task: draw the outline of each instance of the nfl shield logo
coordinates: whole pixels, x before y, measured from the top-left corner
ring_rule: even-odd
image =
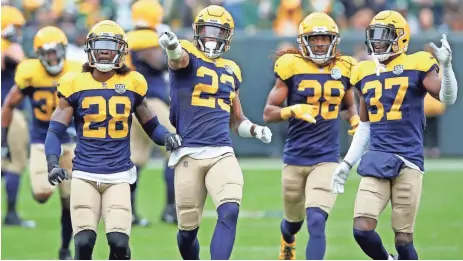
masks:
[[[122,94],[123,93],[126,91],[126,88],[124,84],[115,84],[115,90],[118,94]]]
[[[331,76],[332,78],[338,80],[336,79],[340,79],[342,75],[341,76],[341,71],[337,68],[333,68],[331,71]]]
[[[394,65],[393,72],[394,74],[398,75],[402,73],[403,71],[403,65],[396,65],[395,67]]]

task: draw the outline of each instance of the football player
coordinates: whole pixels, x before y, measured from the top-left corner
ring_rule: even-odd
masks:
[[[71,214],[75,245],[75,259],[91,259],[96,237],[96,230],[101,216],[105,223],[105,229],[110,251],[109,259],[130,259],[129,239],[131,224],[130,184],[136,181],[136,169],[130,158],[130,131],[133,112],[137,117],[147,134],[159,145],[165,145],[169,151],[180,146],[181,139],[176,134],[171,134],[162,126],[148,107],[145,97],[147,90],[147,83],[143,76],[136,72],[132,72],[123,62],[127,52],[126,34],[116,22],[106,20],[98,23],[90,30],[85,45],[85,50],[88,55],[88,62],[83,65],[81,73],[68,73],[61,77],[58,86],[59,104],[52,116],[45,143],[45,149],[49,175],[48,179],[51,184],[60,183],[68,179],[67,171],[59,165],[59,156],[61,152],[61,141],[72,118],[76,127],[77,137],[71,184]]]
[[[374,61],[363,61],[355,67],[350,81],[360,92],[360,115],[361,121],[348,152],[343,161],[333,173],[332,188],[335,193],[343,193],[346,180],[353,165],[361,158],[357,171],[362,177],[355,200],[353,234],[361,249],[372,259],[386,259],[391,258],[382,243],[380,236],[375,231],[379,216],[390,200],[392,208],[391,224],[395,235],[395,244],[399,259],[416,260],[418,256],[413,243],[413,232],[421,194],[424,169],[423,144],[423,133],[425,126],[425,116],[423,110],[424,98],[427,92],[447,105],[453,104],[457,96],[457,82],[451,64],[452,52],[444,34],[442,41],[442,47],[438,48],[432,44],[437,60],[429,53],[422,51],[411,54],[406,54],[410,38],[410,29],[406,20],[398,12],[386,10],[379,13],[375,16],[366,30],[366,44],[368,52],[373,56]],[[442,69],[442,81],[437,73]]]
[[[266,122],[278,122],[289,119],[289,128],[284,150],[283,160],[285,164],[282,173],[282,180],[284,207],[284,218],[281,223],[281,246],[279,258],[293,261],[296,257],[295,246],[295,235],[301,228],[305,217],[307,217],[307,226],[310,237],[306,249],[306,260],[320,260],[324,258],[326,246],[325,223],[336,199],[330,188],[331,174],[338,165],[339,155],[339,115],[341,110],[343,118],[349,121],[352,127],[348,134],[353,134],[359,122],[354,99],[353,89],[349,82],[352,68],[356,63],[355,59],[349,56],[341,56],[338,49],[340,39],[338,27],[331,17],[321,12],[314,12],[305,18],[300,24],[298,31],[299,50],[291,50],[280,52],[274,68],[277,79],[268,97],[263,117]],[[281,107],[287,99],[287,107]]]
[[[80,72],[81,64],[77,62],[67,61],[65,52],[68,41],[64,32],[52,25],[39,30],[35,36],[33,45],[38,58],[25,60],[18,65],[15,77],[15,84],[10,91],[5,101],[2,113],[2,128],[6,129],[5,134],[11,125],[13,114],[13,110],[26,96],[30,98],[32,106],[32,126],[30,130],[31,142],[29,167],[33,197],[38,203],[46,203],[55,189],[47,180],[48,175],[44,145],[52,113],[58,104],[58,98],[56,94],[56,84],[61,76],[68,72]],[[62,209],[61,216],[62,244],[59,254],[60,259],[70,259],[69,244],[72,237],[72,228],[69,204],[70,196],[70,181],[68,180],[59,185]],[[60,166],[71,171],[75,145],[71,141],[70,136],[66,134],[60,139],[63,146],[63,153],[61,157]],[[19,134],[9,131],[9,135],[16,137]]]
[[[127,33],[130,59],[134,69],[145,77],[148,83],[147,101],[149,106],[155,113],[158,117],[161,124],[167,127],[169,131],[175,132],[175,130],[169,121],[169,109],[168,105],[169,101],[168,87],[164,77],[167,67],[164,51],[158,46],[158,35],[157,28],[162,21],[163,14],[164,10],[157,0],[141,0],[134,3],[132,7],[132,20],[135,26],[135,30]],[[134,120],[131,139],[132,160],[137,167],[137,172],[141,170],[147,162],[151,153],[153,147],[153,143],[147,142],[147,138],[138,122]],[[167,167],[168,153],[165,153],[166,157],[166,164],[164,168],[164,176],[166,184],[166,194],[167,203],[165,208],[161,217],[162,221],[169,223],[176,223],[177,219],[175,211],[174,178],[174,172],[172,168]],[[143,225],[147,225],[147,220],[138,218],[135,211],[135,199],[137,182],[131,185],[132,201],[132,210],[134,214],[133,224]]]
[[[175,196],[179,231],[177,236],[178,246],[183,259],[199,259],[199,245],[197,236],[207,192],[211,196],[217,211],[218,219],[210,246],[211,259],[229,259],[234,244],[239,208],[242,196],[243,176],[233,150],[230,134],[230,127],[243,137],[254,137],[266,143],[271,141],[271,132],[269,128],[253,124],[243,114],[239,97],[239,88],[242,82],[240,67],[234,62],[220,56],[229,50],[234,30],[234,20],[227,10],[220,6],[212,5],[200,11],[193,22],[194,42],[179,41],[175,34],[167,32],[160,37],[159,44],[167,52],[170,77],[170,93],[171,99],[170,120],[182,139],[182,148],[172,154],[169,161],[169,166],[175,167]]]
[[[6,128],[2,128],[1,144],[2,150],[1,176],[5,180],[7,200],[7,213],[4,220],[5,225],[25,226],[29,227],[34,225],[34,223],[21,220],[16,211],[16,203],[20,180],[20,175],[25,168],[27,163],[27,147],[29,143],[28,128],[24,114],[21,110],[23,106],[23,104],[13,111],[13,115],[10,131],[16,134],[12,135],[7,139]],[[22,32],[21,27],[25,24],[25,20],[21,12],[13,6],[2,6],[1,10],[1,103],[3,108],[5,99],[9,91],[14,84],[15,71],[17,66],[25,57],[24,53],[21,46]]]

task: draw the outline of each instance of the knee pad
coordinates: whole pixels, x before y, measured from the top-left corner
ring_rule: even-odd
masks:
[[[183,230],[179,230],[177,234],[177,240],[179,245],[184,244],[190,244],[196,239],[199,227],[195,229],[190,231]]]
[[[111,232],[106,235],[109,247],[110,247],[110,257],[108,257],[112,260],[129,260],[130,258],[129,240],[129,236],[127,234],[119,232]]]
[[[218,217],[218,221],[226,223],[229,226],[236,225],[239,213],[239,204],[235,203],[228,202],[221,205],[217,208]]]
[[[307,225],[308,231],[310,236],[324,236],[325,234],[325,226],[328,215],[326,212],[321,209],[317,207],[313,208],[307,208],[306,212],[307,216]]]
[[[75,259],[78,260],[87,260],[91,259],[93,250],[96,240],[96,232],[92,230],[85,230],[78,232],[74,237],[74,242],[76,251],[75,254]]]

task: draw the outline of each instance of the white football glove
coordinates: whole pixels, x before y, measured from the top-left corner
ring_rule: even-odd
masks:
[[[169,32],[164,32],[158,40],[159,46],[165,50],[167,49],[172,50],[173,50],[179,45],[179,41],[176,35],[172,32],[167,31]]]
[[[259,139],[260,140],[264,143],[268,143],[267,144],[271,142],[272,134],[271,130],[266,126],[262,126],[256,125],[254,132],[256,133],[255,138]]]
[[[447,40],[446,34],[443,34],[441,40],[442,46],[439,48],[433,43],[431,41],[430,46],[433,50],[437,59],[439,62],[443,67],[449,67],[451,63],[452,55],[452,51],[449,44]]]
[[[343,194],[344,192],[344,185],[349,175],[351,169],[345,162],[341,162],[338,167],[337,167],[333,173],[331,183],[331,187],[332,191],[336,194]]]

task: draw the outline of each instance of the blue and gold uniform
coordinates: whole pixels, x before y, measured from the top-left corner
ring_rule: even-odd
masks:
[[[51,116],[58,104],[58,98],[56,94],[57,90],[56,86],[61,76],[62,76],[68,72],[77,72],[81,70],[81,63],[70,61],[65,61],[62,71],[56,75],[49,75],[38,59],[31,59],[21,62],[18,66],[15,78],[15,83],[24,96],[28,96],[30,99],[32,107],[32,125],[30,131],[31,143],[38,143],[43,144],[45,141]],[[70,138],[67,134],[62,137],[61,143],[66,143],[70,142]]]
[[[318,164],[324,162],[338,162],[339,158],[339,117],[340,108],[345,92],[350,86],[351,70],[356,63],[355,59],[349,56],[342,56],[336,59],[334,63],[321,67],[297,54],[285,54],[276,61],[274,71],[276,76],[286,83],[288,89],[287,106],[298,104],[308,104],[316,106],[318,109],[316,116],[317,124],[310,124],[302,120],[293,117],[289,119],[289,128],[284,149],[284,155],[283,160],[285,164],[301,166],[309,166]]]
[[[73,171],[77,170],[83,172],[101,174],[112,174],[126,171],[134,167],[130,157],[130,131],[133,118],[132,114],[136,107],[140,105],[147,92],[147,83],[143,76],[136,72],[131,72],[126,75],[115,75],[103,84],[94,80],[91,73],[68,73],[61,78],[58,87],[58,96],[64,98],[74,109],[74,124],[76,128],[77,144],[73,161]]]
[[[370,125],[370,149],[362,158],[358,171],[360,175],[370,175],[389,178],[398,175],[402,160],[394,155],[402,157],[419,167],[420,171],[424,171],[423,141],[423,134],[425,126],[424,101],[426,91],[423,85],[424,78],[431,71],[439,69],[436,59],[429,53],[423,51],[409,55],[401,54],[386,65],[386,72],[382,72],[378,77],[375,73],[375,65],[373,61],[363,61],[355,68],[351,82],[364,96],[368,110]],[[390,171],[386,171],[381,165],[387,165],[387,161],[392,159],[396,162]]]
[[[140,51],[150,48],[155,48],[159,47],[158,42],[158,34],[154,30],[146,29],[142,29],[129,32],[127,34],[128,43],[130,48],[130,57],[133,68],[135,70],[144,76],[148,84],[148,90],[146,96],[148,98],[158,98],[166,102],[168,101],[169,97],[167,84],[163,76],[164,70],[160,70],[153,68],[145,62],[140,57]]]
[[[169,70],[171,87],[170,92],[171,99],[170,116],[170,121],[182,138],[182,147],[227,146],[232,146],[232,141],[230,137],[230,107],[235,96],[235,92],[238,91],[242,80],[239,66],[234,62],[225,58],[210,59],[190,42],[182,40],[181,45],[188,54],[190,59],[189,65],[185,68],[177,71]]]

